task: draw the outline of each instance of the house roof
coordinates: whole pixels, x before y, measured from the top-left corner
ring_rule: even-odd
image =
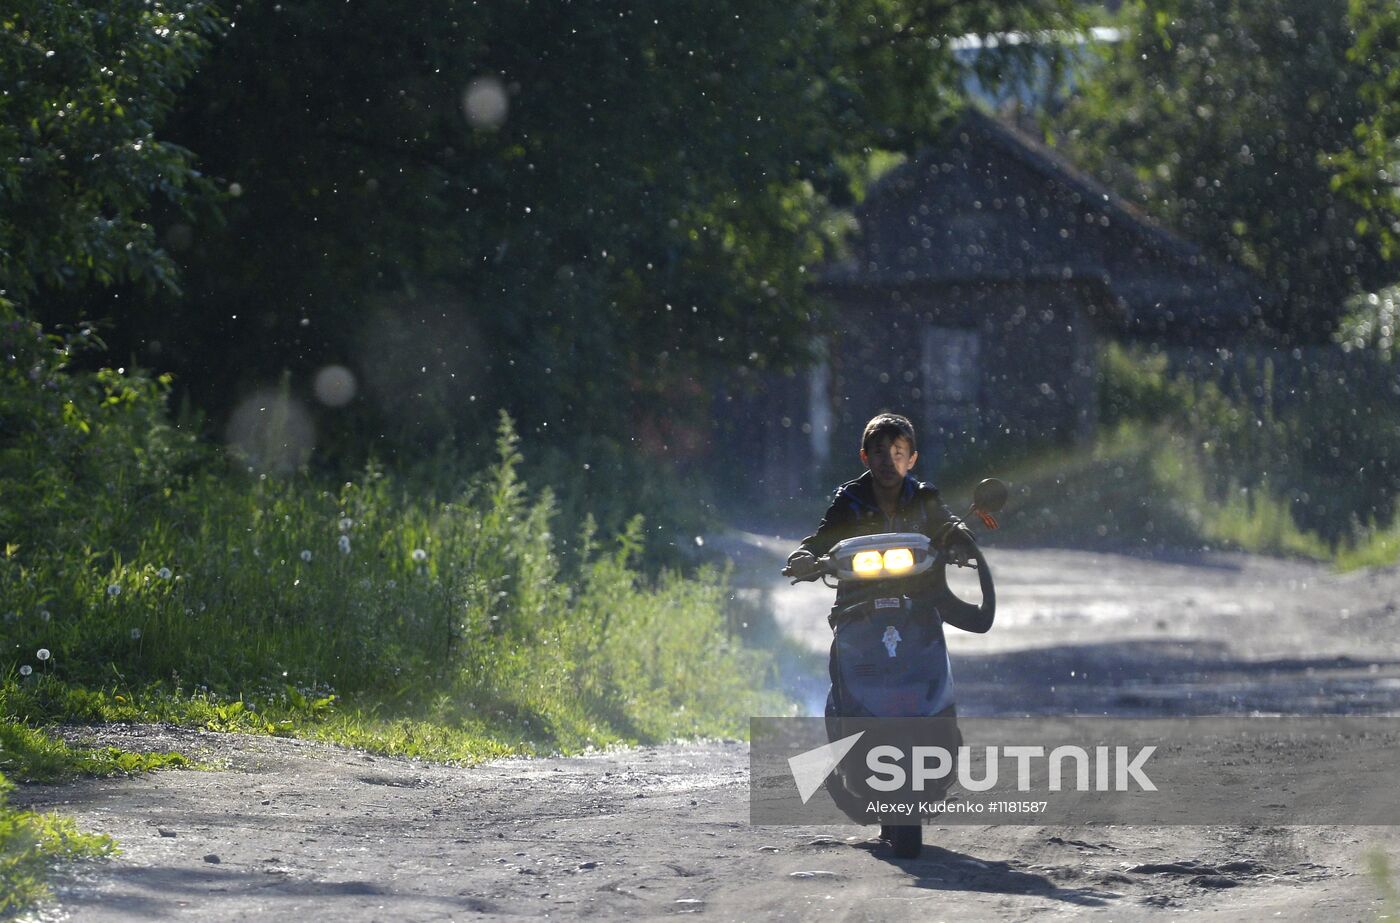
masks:
[[[1189,335],[1195,330],[1241,331],[1255,323],[1271,293],[1261,281],[1237,268],[1215,264],[1199,247],[1167,229],[1039,143],[979,112],[969,110],[934,143],[882,178],[856,212],[861,231],[850,258],[826,267],[819,279],[829,289],[910,287],[918,285],[1049,281],[1100,286],[1121,310],[1128,330],[1146,334]]]

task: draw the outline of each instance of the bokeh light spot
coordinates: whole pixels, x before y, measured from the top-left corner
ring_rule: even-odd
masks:
[[[495,129],[504,124],[508,111],[508,98],[506,90],[501,81],[494,77],[479,77],[470,81],[463,95],[463,111],[469,123],[475,128]]]
[[[250,465],[263,470],[284,473],[293,471],[308,461],[315,442],[315,432],[311,417],[301,403],[284,394],[270,390],[256,393],[239,404],[231,416],[226,431],[228,445],[243,456]]]
[[[317,400],[329,407],[343,407],[354,398],[357,388],[356,378],[348,368],[340,365],[330,365],[319,370],[314,377],[313,389]]]

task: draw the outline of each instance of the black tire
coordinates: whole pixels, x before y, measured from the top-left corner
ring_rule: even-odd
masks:
[[[890,828],[892,833],[891,840],[895,856],[902,859],[910,859],[917,858],[922,852],[922,827],[918,825],[898,825]]]

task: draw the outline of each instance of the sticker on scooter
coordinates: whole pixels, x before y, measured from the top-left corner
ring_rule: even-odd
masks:
[[[893,625],[887,627],[881,639],[888,652],[888,656],[892,658],[896,657],[896,649],[902,638],[899,632]]]
[[[875,601],[875,609],[896,608],[900,608],[901,602],[901,598],[877,598]]]

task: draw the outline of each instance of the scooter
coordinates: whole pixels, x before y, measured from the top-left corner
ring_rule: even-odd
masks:
[[[849,538],[835,545],[808,574],[791,575],[794,583],[819,579],[842,592],[828,619],[834,631],[831,652],[832,689],[827,708],[828,733],[833,741],[842,738],[842,718],[895,718],[936,717],[944,720],[933,723],[955,754],[961,739],[957,732],[953,677],[943,632],[943,624],[978,633],[989,631],[995,617],[996,597],[991,571],[975,539],[951,543],[946,530],[931,537],[918,533],[886,533]],[[993,514],[1003,509],[1009,493],[1005,483],[993,477],[976,486],[968,520],[976,519],[991,530],[998,526]],[[922,850],[922,825],[883,826],[897,858],[916,858]],[[949,586],[947,566],[975,568],[981,593],[981,603],[966,602]],[[831,792],[838,804],[864,802],[858,784],[839,771],[831,776]]]

